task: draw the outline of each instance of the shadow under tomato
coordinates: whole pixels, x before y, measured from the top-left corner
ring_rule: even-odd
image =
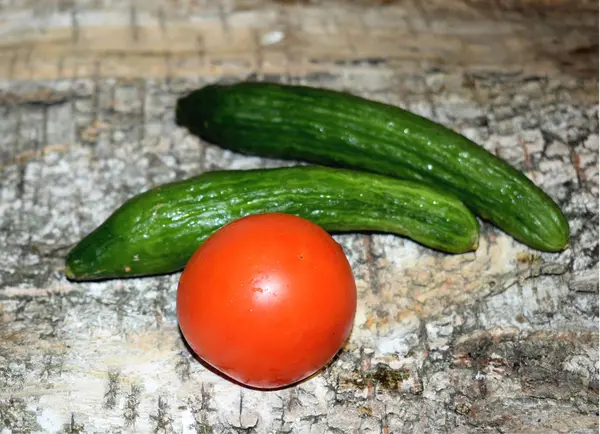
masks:
[[[305,378],[291,384],[273,388],[263,388],[245,384],[227,375],[210,364],[203,359],[194,351],[185,338],[179,326],[178,331],[181,339],[185,347],[195,360],[202,366],[209,371],[234,384],[247,389],[266,392],[274,392],[294,387],[312,379],[317,376],[322,374],[323,371],[331,364],[336,362],[340,355],[348,340],[346,340],[340,349],[328,363],[316,372]]]

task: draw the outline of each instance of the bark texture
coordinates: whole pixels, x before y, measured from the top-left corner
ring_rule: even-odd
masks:
[[[598,421],[598,4],[592,1],[540,0],[516,1],[449,0],[440,1],[273,1],[259,0],[47,1],[8,0],[0,3],[0,433],[58,432],[255,433],[597,433]],[[240,388],[203,368],[186,349],[177,329],[174,296],[179,275],[79,284],[66,281],[62,269],[66,251],[128,198],[152,186],[217,168],[274,167],[293,163],[241,156],[202,142],[174,125],[175,98],[204,83],[245,78],[303,83],[345,90],[402,106],[462,132],[523,171],[559,203],[569,219],[573,236],[569,249],[557,255],[533,251],[484,222],[478,252],[446,256],[394,235],[336,235],[351,260],[359,291],[359,306],[352,337],[337,359],[322,374],[295,387],[267,393]]]

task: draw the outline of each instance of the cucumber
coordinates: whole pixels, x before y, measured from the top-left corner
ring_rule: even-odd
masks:
[[[493,223],[522,243],[543,251],[560,251],[569,244],[569,225],[557,204],[522,173],[467,138],[425,118],[393,106],[365,99],[346,93],[309,87],[263,83],[238,83],[231,85],[210,85],[194,91],[178,100],[176,110],[177,123],[207,141],[238,152],[267,157],[300,160],[322,165],[341,166],[417,181],[442,188],[459,198],[478,216]]]
[[[406,236],[429,247],[447,252],[458,253],[475,250],[478,244],[479,226],[476,218],[461,202],[452,196],[420,184],[369,173],[315,166],[299,166],[287,168],[208,172],[193,178],[163,185],[136,196],[126,202],[95,230],[78,243],[68,254],[66,262],[66,276],[73,280],[88,280],[169,273],[182,269],[195,251],[205,239],[225,224],[247,215],[271,212],[282,212],[304,217],[332,232],[361,231],[387,232]]]

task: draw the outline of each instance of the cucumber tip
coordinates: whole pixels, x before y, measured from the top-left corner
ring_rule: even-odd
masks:
[[[65,276],[70,280],[74,280],[75,278],[75,276],[70,267],[67,265],[65,268]]]

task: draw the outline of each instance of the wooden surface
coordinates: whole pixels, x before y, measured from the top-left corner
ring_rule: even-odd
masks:
[[[335,1],[47,1],[5,0],[0,8],[0,433],[46,432],[356,433],[596,433],[598,420],[598,2],[557,0]],[[189,353],[179,335],[174,311],[178,275],[80,284],[67,281],[62,272],[64,253],[129,197],[152,186],[217,168],[272,167],[289,163],[241,156],[199,141],[173,124],[175,98],[198,86],[218,80],[232,81],[248,77],[274,81],[297,82],[343,90],[403,106],[466,134],[526,173],[561,205],[573,228],[570,248],[561,254],[542,254],[525,247],[484,222],[478,252],[454,257],[434,252],[402,238],[385,235],[336,235],[351,260],[359,291],[359,306],[352,337],[338,358],[322,374],[291,389],[267,393],[241,388],[204,369]]]

